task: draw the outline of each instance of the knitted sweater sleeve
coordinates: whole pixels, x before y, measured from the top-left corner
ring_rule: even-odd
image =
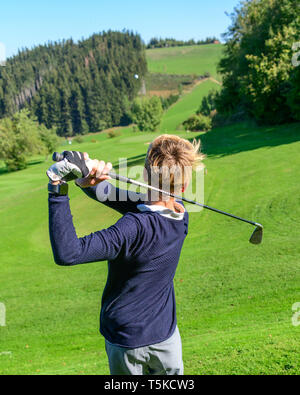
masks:
[[[124,216],[114,225],[109,228],[91,234],[82,238],[78,238],[73,223],[68,196],[59,196],[49,195],[49,230],[54,259],[57,264],[63,266],[70,266],[92,262],[103,261],[107,260],[112,261],[116,259],[121,252],[129,253],[131,246],[137,237],[139,224],[135,217],[129,214]]]

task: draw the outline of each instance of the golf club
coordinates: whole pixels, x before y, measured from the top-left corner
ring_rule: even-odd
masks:
[[[129,184],[155,191],[168,196],[185,202],[191,204],[196,205],[205,209],[221,214],[229,217],[255,226],[255,229],[249,240],[251,243],[256,245],[261,244],[263,237],[263,225],[259,224],[259,223],[248,220],[211,207],[194,201],[181,196],[176,195],[171,193],[141,182],[133,180],[115,173],[110,172],[108,175],[113,179]],[[58,162],[64,160],[64,155],[57,153],[53,153],[53,161]]]

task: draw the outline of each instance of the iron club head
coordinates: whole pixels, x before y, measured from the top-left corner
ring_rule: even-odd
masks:
[[[257,226],[252,235],[250,239],[250,243],[254,244],[256,245],[261,244],[263,237],[263,226],[259,224],[257,224]]]
[[[167,195],[186,202],[192,204],[198,205],[204,208],[235,219],[241,221],[248,223],[252,225],[257,226],[253,233],[250,239],[250,243],[257,245],[262,243],[263,235],[263,227],[261,224],[247,220],[245,219],[205,205],[196,202],[170,193],[143,183],[138,182],[111,172],[110,171],[109,176],[113,179],[119,180],[126,183],[135,185],[149,189],[154,190]],[[62,154],[55,152],[53,155],[53,161],[58,162],[64,160],[64,153]]]

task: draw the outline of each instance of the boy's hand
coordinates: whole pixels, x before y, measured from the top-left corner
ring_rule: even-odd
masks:
[[[95,186],[102,182],[106,180],[108,180],[111,178],[107,175],[112,169],[112,164],[108,162],[109,163],[105,163],[104,161],[93,160],[93,166],[88,177],[79,179],[76,180],[76,184],[82,188],[86,188]],[[85,152],[85,158],[89,159],[88,158],[88,156]]]
[[[68,182],[80,178],[89,176],[90,170],[87,165],[88,155],[80,152],[70,151],[65,151],[62,156],[63,159],[59,162],[57,162],[48,169],[47,174],[51,182],[62,181]]]

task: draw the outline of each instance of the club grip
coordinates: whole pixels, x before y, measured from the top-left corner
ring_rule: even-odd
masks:
[[[60,153],[56,152],[55,152],[52,157],[52,160],[55,162],[60,162],[64,160],[64,155]]]

